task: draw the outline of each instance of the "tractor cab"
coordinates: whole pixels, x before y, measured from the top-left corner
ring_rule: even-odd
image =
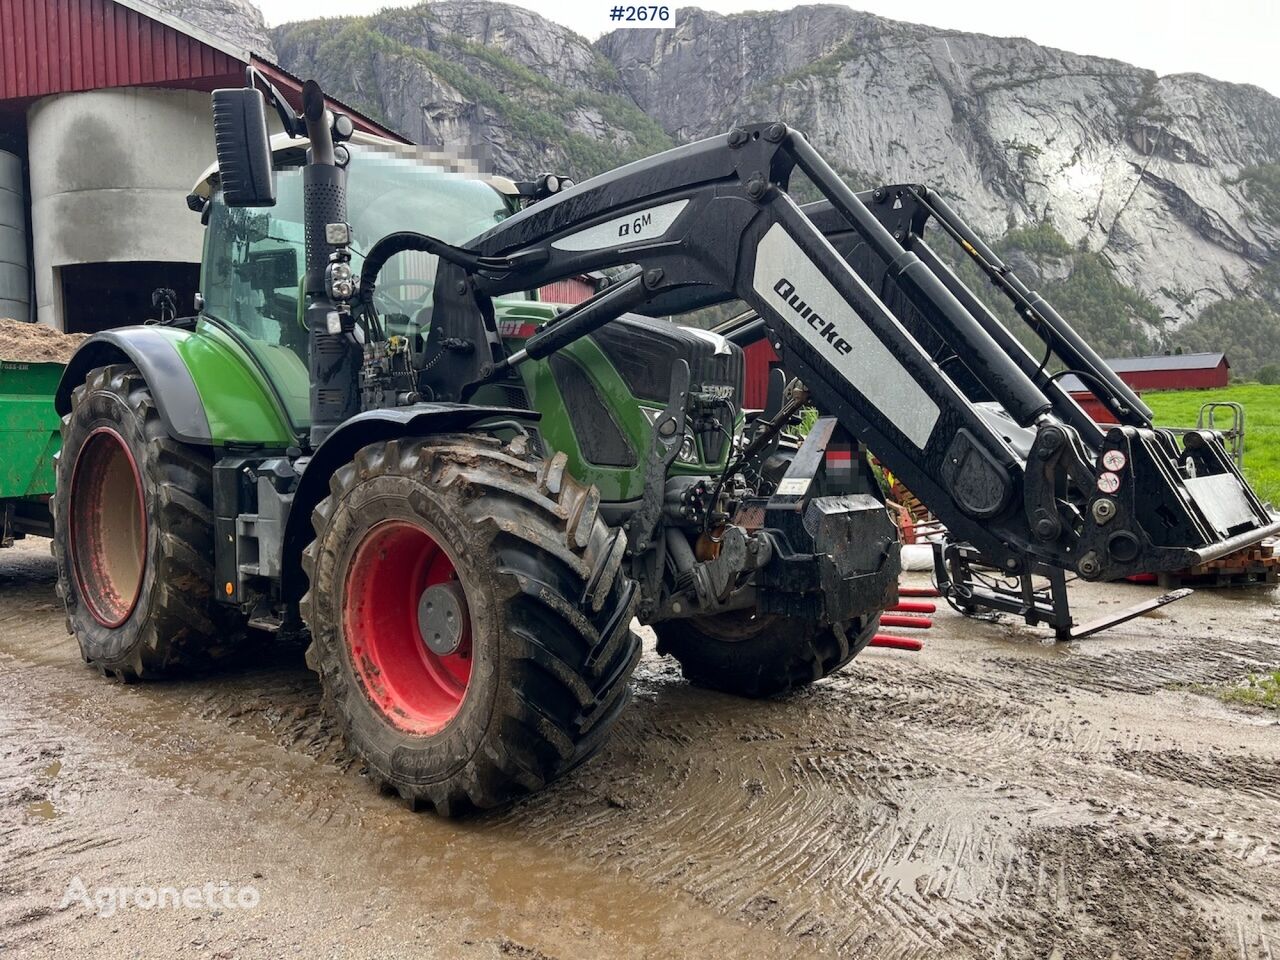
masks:
[[[188,200],[206,224],[201,271],[200,322],[212,322],[249,352],[277,391],[295,428],[309,425],[307,336],[302,278],[306,268],[302,172],[308,143],[282,134],[271,139],[278,194],[274,206],[232,207],[224,201],[216,165],[208,168]],[[349,153],[351,246],[352,266],[358,272],[368,247],[388,234],[425,227],[448,242],[462,243],[496,225],[519,208],[515,185],[504,178],[486,178],[441,154],[357,132],[345,147]],[[430,327],[437,256],[407,250],[392,257],[381,272],[375,303],[388,335],[407,337],[414,352],[422,350]]]

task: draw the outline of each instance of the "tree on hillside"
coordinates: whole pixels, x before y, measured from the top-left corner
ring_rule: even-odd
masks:
[[[1263,366],[1280,364],[1280,314],[1265,301],[1247,298],[1218,301],[1204,309],[1197,319],[1186,324],[1173,333],[1169,339],[1188,351],[1207,352],[1225,352],[1234,374],[1246,378],[1259,375]]]

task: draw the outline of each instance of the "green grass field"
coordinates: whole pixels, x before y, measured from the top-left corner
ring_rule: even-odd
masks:
[[[1260,497],[1280,506],[1280,385],[1245,384],[1200,391],[1143,392],[1142,398],[1154,412],[1157,425],[1175,427],[1194,427],[1201,404],[1210,400],[1233,401],[1243,405],[1245,413],[1245,436],[1244,473]]]

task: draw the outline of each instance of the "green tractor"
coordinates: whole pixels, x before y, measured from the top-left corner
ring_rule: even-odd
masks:
[[[448,814],[493,806],[550,781],[594,752],[621,710],[642,645],[629,624],[637,613],[695,682],[750,696],[767,696],[829,674],[865,647],[896,580],[896,539],[873,486],[859,469],[826,482],[820,456],[810,469],[818,502],[829,501],[820,537],[846,537],[853,518],[868,526],[878,563],[860,582],[858,607],[828,618],[820,579],[845,577],[801,526],[772,542],[730,522],[736,506],[772,492],[793,458],[777,435],[798,404],[776,403],[766,440],[744,452],[743,351],[720,335],[632,314],[470,389],[448,366],[455,359],[517,354],[572,310],[538,300],[534,285],[484,300],[480,344],[449,326],[450,295],[468,283],[439,251],[379,248],[379,241],[428,226],[441,244],[463,244],[572,185],[550,176],[528,183],[466,175],[427,151],[352,132],[347,120],[321,107],[308,132],[285,110],[286,134],[220,146],[221,168],[210,168],[188,200],[206,227],[198,314],[174,322],[106,331],[86,342],[66,370],[57,398],[63,434],[55,505],[59,591],[85,661],[122,680],[168,676],[231,659],[266,631],[310,636],[306,662],[320,675],[325,700],[372,779],[410,800]],[[376,291],[357,319],[331,302],[372,254],[381,258]],[[770,607],[761,603],[758,572],[770,564],[787,576]],[[268,189],[247,190],[236,165],[247,146]],[[222,139],[228,102],[217,113]]]
[[[57,395],[63,438],[55,506],[60,593],[86,661],[122,679],[156,676],[229,657],[267,630],[310,637],[307,658],[352,749],[379,784],[446,814],[494,806],[545,784],[592,754],[621,712],[641,645],[629,625],[638,616],[692,681],[732,693],[766,697],[825,677],[862,651],[897,594],[899,543],[865,453],[868,448],[946,523],[950,542],[934,550],[938,585],[960,609],[1003,609],[1071,636],[1064,577],[1101,580],[1194,566],[1280,532],[1210,430],[1175,437],[1051,307],[1017,277],[932,189],[910,183],[854,194],[799,133],[779,123],[746,126],[571,185],[549,175],[526,183],[467,177],[414,149],[361,137],[308,81],[300,117],[270,90],[285,136],[269,141],[264,96],[255,88],[214,91],[217,164],[189,199],[208,227],[197,316],[93,336],[69,363]],[[930,223],[955,240],[1045,342],[1044,357],[1028,352],[924,239]],[[763,411],[743,410],[743,344],[766,336],[781,358]],[[740,298],[751,312],[716,334],[655,318]],[[566,308],[539,301],[534,292],[569,277],[604,271],[612,280],[592,297]],[[1087,384],[1120,425],[1104,430],[1063,390],[1053,357]],[[783,431],[804,404],[821,413],[801,443]],[[801,208],[787,190],[798,170],[824,198]],[[1172,593],[1114,616],[1116,621],[1178,597]]]

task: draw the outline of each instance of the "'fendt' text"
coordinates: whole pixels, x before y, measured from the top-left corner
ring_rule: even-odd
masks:
[[[832,345],[838,354],[847,355],[852,351],[852,345],[839,335],[833,323],[825,319],[819,314],[811,309],[805,301],[796,295],[794,284],[785,278],[780,278],[774,286],[774,291],[787,300],[792,309],[827,341]]]

